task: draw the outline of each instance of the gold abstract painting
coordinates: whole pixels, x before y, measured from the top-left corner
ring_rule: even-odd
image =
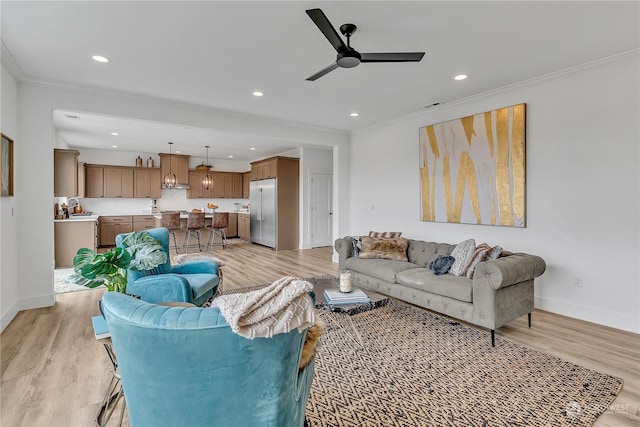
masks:
[[[423,127],[419,129],[421,197],[421,221],[525,227],[525,103]]]

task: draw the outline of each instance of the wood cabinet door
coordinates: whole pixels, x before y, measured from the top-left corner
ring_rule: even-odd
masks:
[[[85,166],[85,197],[90,198],[99,198],[104,197],[104,167]]]
[[[250,199],[250,190],[251,172],[244,172],[246,173],[242,174],[243,184],[242,198]]]
[[[161,197],[161,179],[162,181],[161,172],[159,169],[148,169],[149,179],[148,177],[149,183],[149,197],[155,199]]]
[[[54,197],[69,197],[78,195],[78,162],[77,157],[80,153],[75,150],[54,149]]]
[[[243,188],[243,174],[239,173],[233,173],[232,176],[233,185],[233,189],[231,197],[234,198],[242,198],[244,189]]]
[[[134,186],[133,169],[121,169],[121,188],[120,197],[127,198],[134,198]]]
[[[230,173],[227,173],[223,174],[223,198],[233,198],[233,177]]]
[[[224,190],[225,182],[224,175],[226,174],[220,173],[212,173],[213,185],[211,197],[214,198],[224,198]]]
[[[116,168],[104,168],[104,197],[113,198],[122,197],[122,174],[120,169]]]
[[[149,190],[150,189],[149,174],[147,170],[140,169],[136,169],[133,173],[134,189],[134,198],[141,198],[150,197]]]

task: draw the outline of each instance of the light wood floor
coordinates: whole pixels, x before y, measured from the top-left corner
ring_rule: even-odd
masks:
[[[83,427],[95,425],[95,416],[111,375],[107,355],[103,347],[93,336],[90,317],[99,314],[97,304],[104,291],[98,289],[57,295],[56,306],[20,312],[0,336],[0,427]],[[595,426],[640,426],[640,336],[542,311],[536,310],[533,315],[533,328],[528,328],[524,317],[498,330],[497,335],[586,367],[623,378],[624,387],[612,406],[596,421]],[[310,277],[336,273],[337,265],[331,262],[331,248],[325,248],[276,252],[256,245],[234,244],[226,251],[217,250],[215,255],[225,261],[224,280],[226,289],[271,282],[284,275]]]

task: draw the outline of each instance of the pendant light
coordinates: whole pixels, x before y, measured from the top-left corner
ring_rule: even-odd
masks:
[[[171,189],[175,187],[177,182],[177,180],[176,176],[172,171],[172,164],[171,147],[173,144],[173,142],[168,142],[169,146],[169,172],[164,176],[163,181],[164,184],[167,189]]]
[[[213,185],[213,181],[211,175],[209,174],[209,170],[208,168],[206,174],[202,177],[201,181],[202,187],[206,190],[208,190]],[[206,159],[206,164],[207,168],[209,167],[208,158],[208,151],[210,147],[209,145],[205,146],[207,150]]]

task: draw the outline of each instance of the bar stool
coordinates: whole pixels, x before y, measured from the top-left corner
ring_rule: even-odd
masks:
[[[205,228],[205,214],[202,212],[189,212],[188,214],[185,237],[183,248],[184,253],[187,253],[190,247],[195,246],[191,242],[192,238],[197,238],[197,244],[199,253],[202,251],[201,234],[200,230]]]
[[[176,230],[180,229],[180,212],[161,212],[161,217],[162,227],[169,229],[169,244],[171,244],[171,238],[173,238],[173,248],[176,254],[180,254],[180,249],[177,244],[177,239]]]
[[[213,252],[213,248],[215,245],[219,245],[223,247],[223,249],[228,249],[228,244],[224,228],[228,227],[229,215],[227,211],[223,213],[214,213],[212,221],[212,227],[206,249],[207,252]],[[220,235],[221,239],[220,243],[215,242],[215,235]]]

